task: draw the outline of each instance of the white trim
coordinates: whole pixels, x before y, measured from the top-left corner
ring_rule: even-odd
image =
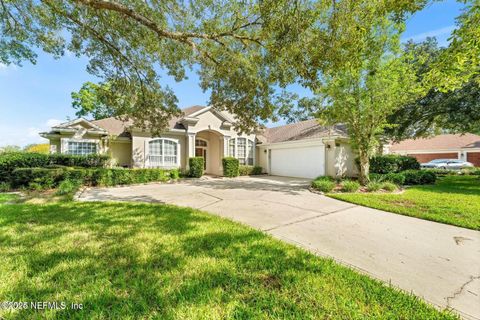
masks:
[[[161,159],[162,157],[161,165],[157,167],[164,168],[176,168],[180,167],[181,162],[180,143],[179,139],[176,139],[164,137],[154,137],[156,138],[151,138],[145,139],[145,145],[144,150],[145,158],[144,163],[145,161],[145,167],[148,168],[151,166],[150,163],[150,142],[158,140],[166,141],[170,141],[176,143],[177,154],[176,157],[176,161],[175,165],[165,165],[164,161],[165,153],[165,145],[166,144],[162,143],[162,152]]]
[[[57,130],[63,128],[67,128],[78,123],[83,122],[87,123],[90,126],[98,131],[100,131],[106,133],[107,133],[107,131],[101,127],[83,118],[77,118],[77,119],[54,126],[51,128]]]
[[[335,138],[331,136],[331,137],[308,139],[289,141],[273,143],[268,143],[266,144],[264,143],[256,145],[260,148],[267,148],[267,147],[271,149],[279,148],[298,147],[306,146],[319,144],[320,145],[325,145],[324,140],[334,139]]]
[[[102,152],[100,144],[100,139],[92,139],[74,138],[61,138],[60,141],[60,153],[65,154],[68,150],[68,143],[71,142],[81,142],[94,143],[97,145],[96,150],[96,154],[98,154],[102,153]]]
[[[392,154],[421,154],[440,153],[444,153],[465,152],[476,152],[480,151],[480,148],[455,148],[451,149],[440,149],[436,150],[432,149],[412,150],[396,150],[394,151],[390,150],[391,155]]]

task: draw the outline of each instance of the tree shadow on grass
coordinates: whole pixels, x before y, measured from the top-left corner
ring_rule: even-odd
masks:
[[[43,317],[50,318],[88,319],[95,318],[157,318],[162,319],[209,318],[320,318],[328,315],[342,317],[388,314],[413,315],[417,312],[429,315],[437,315],[433,310],[420,303],[413,303],[414,298],[399,294],[388,288],[383,289],[374,281],[337,266],[331,260],[319,259],[290,245],[280,243],[261,233],[234,223],[190,209],[159,205],[120,203],[72,203],[40,206],[24,205],[2,206],[0,213],[0,258],[0,297],[7,301],[58,301],[83,303],[83,310],[58,310],[36,311],[31,309],[12,313],[0,310],[0,317],[22,319]],[[355,300],[352,306],[338,305],[337,299]],[[402,303],[412,304],[410,308],[402,308]]]

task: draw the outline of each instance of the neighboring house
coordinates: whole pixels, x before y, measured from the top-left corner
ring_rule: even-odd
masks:
[[[228,156],[236,157],[242,165],[261,165],[264,172],[274,175],[311,178],[322,175],[339,176],[350,176],[357,175],[353,156],[344,127],[340,126],[329,128],[319,125],[314,119],[278,127],[263,129],[255,134],[238,134],[234,126],[234,115],[218,111],[210,107],[194,106],[183,110],[183,116],[170,120],[168,130],[159,137],[154,137],[149,133],[136,128],[129,122],[124,122],[113,117],[99,120],[89,121],[81,118],[52,127],[50,132],[41,133],[42,137],[49,139],[51,152],[83,155],[94,153],[105,153],[111,156],[116,165],[138,168],[150,167],[159,168],[180,168],[184,171],[188,170],[188,158],[196,156],[205,157],[205,170],[206,174],[222,175],[222,158]]]
[[[480,136],[478,135],[468,133],[463,135],[457,134],[448,134],[438,135],[431,138],[408,139],[392,145],[389,148],[389,152],[392,153],[413,156],[421,163],[429,162],[429,161],[437,159],[458,159],[470,162],[476,166],[480,166]]]

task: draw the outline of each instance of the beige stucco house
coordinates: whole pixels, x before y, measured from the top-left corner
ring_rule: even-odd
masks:
[[[50,141],[50,152],[55,153],[81,154],[105,153],[110,155],[115,165],[126,167],[143,168],[179,168],[185,171],[188,169],[188,159],[197,155],[205,158],[205,173],[215,175],[222,175],[222,158],[230,155],[239,159],[240,164],[261,166],[264,172],[273,175],[312,178],[322,175],[339,176],[356,176],[356,168],[354,164],[354,154],[349,145],[345,130],[342,126],[328,127],[321,126],[314,119],[273,128],[265,128],[254,134],[239,134],[234,126],[235,116],[222,111],[218,111],[211,107],[194,106],[183,110],[183,116],[170,120],[168,130],[159,137],[154,137],[148,132],[136,128],[130,123],[112,117],[104,119],[91,121],[81,118],[52,127],[50,131],[40,135]]]

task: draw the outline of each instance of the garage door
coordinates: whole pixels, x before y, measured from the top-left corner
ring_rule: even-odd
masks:
[[[424,154],[408,154],[408,156],[415,157],[419,163],[426,163],[436,159],[458,159],[458,153],[426,153]]]
[[[467,155],[467,161],[472,163],[474,166],[479,167],[480,167],[480,152],[468,152]]]
[[[274,175],[291,177],[314,178],[321,175],[325,175],[325,147],[323,146],[302,147],[296,148],[276,149],[272,149],[270,153],[270,174]]]

